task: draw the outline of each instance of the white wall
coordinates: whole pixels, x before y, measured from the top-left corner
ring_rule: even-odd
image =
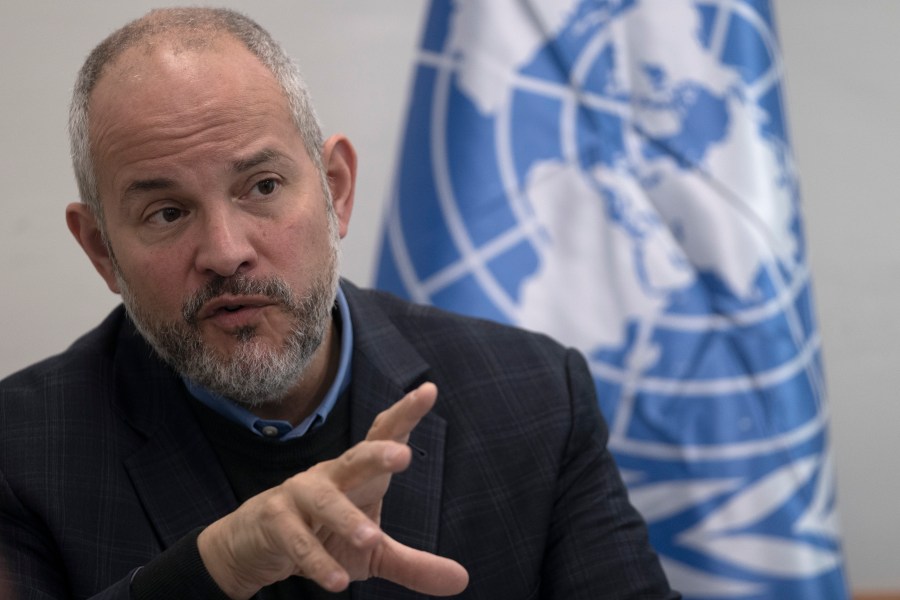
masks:
[[[811,261],[825,348],[826,372],[830,388],[833,436],[846,552],[851,577],[856,587],[900,587],[900,434],[900,319],[895,316],[900,300],[900,195],[895,182],[900,162],[896,144],[900,136],[900,44],[896,39],[900,17],[900,3],[895,0],[867,0],[861,3],[829,0],[776,0],[787,73],[786,81],[795,152],[799,162]]]
[[[849,573],[855,588],[900,587],[900,487],[894,464],[900,449],[895,423],[900,422],[900,324],[892,307],[900,305],[900,202],[892,184],[900,132],[900,45],[893,39],[900,19],[900,1],[876,0],[855,3],[830,0],[775,0],[786,60],[789,116],[803,183],[805,211],[833,409],[833,431]],[[4,215],[0,227],[0,377],[61,349],[101,318],[116,302],[70,237],[64,224],[63,207],[77,197],[66,148],[65,118],[73,76],[90,48],[113,29],[161,2],[7,0],[0,5],[0,175]],[[384,199],[388,189],[410,81],[410,66],[424,11],[423,3],[397,0],[259,0],[251,3],[221,2],[248,12],[271,31],[301,63],[328,132],[343,131],[356,143],[362,166],[351,233],[345,241],[345,274],[363,285],[370,282]]]

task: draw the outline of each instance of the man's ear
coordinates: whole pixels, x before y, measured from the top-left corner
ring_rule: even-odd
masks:
[[[356,172],[357,164],[355,150],[349,140],[343,135],[338,134],[330,136],[325,142],[322,159],[332,197],[332,202],[339,226],[339,234],[342,239],[347,233],[354,200]]]
[[[66,221],[69,229],[111,291],[118,294],[120,291],[108,248],[104,242],[96,218],[85,203],[76,202],[68,205],[66,209]]]

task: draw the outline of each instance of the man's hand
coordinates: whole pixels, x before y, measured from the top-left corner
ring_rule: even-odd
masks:
[[[250,597],[263,587],[295,574],[314,580],[327,591],[345,590],[350,581],[380,577],[429,595],[454,595],[464,590],[468,582],[468,573],[457,562],[401,545],[379,529],[382,501],[392,474],[407,469],[412,455],[406,443],[412,430],[434,405],[438,391],[432,383],[425,383],[378,416],[369,431],[366,439],[334,460],[321,463],[250,499],[235,511],[207,527],[198,538],[198,547],[207,570],[222,590],[236,600]]]

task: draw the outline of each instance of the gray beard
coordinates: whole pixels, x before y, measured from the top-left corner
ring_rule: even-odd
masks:
[[[181,321],[161,322],[151,317],[133,295],[117,269],[117,277],[126,311],[138,330],[159,355],[181,375],[215,393],[250,408],[280,403],[290,390],[299,383],[323,340],[330,322],[339,280],[335,262],[314,282],[308,294],[301,298],[295,297],[287,283],[278,276],[258,281],[245,276],[217,277],[184,302]],[[274,348],[257,339],[255,327],[240,328],[234,335],[238,346],[229,354],[225,356],[202,339],[196,316],[208,301],[225,293],[235,295],[260,295],[269,298],[290,316],[291,327],[281,348]]]

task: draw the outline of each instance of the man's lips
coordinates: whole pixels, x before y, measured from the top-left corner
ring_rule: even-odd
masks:
[[[246,324],[247,320],[256,315],[262,309],[275,303],[271,299],[259,296],[234,296],[224,295],[211,300],[202,307],[198,315],[198,321],[211,320],[225,326],[238,326]]]

